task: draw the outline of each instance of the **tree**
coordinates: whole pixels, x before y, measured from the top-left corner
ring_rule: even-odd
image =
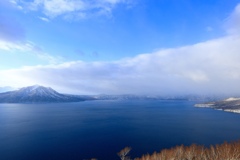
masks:
[[[117,153],[121,160],[130,160],[130,157],[127,157],[128,153],[131,151],[131,147],[125,147],[125,148],[121,150],[121,151]]]

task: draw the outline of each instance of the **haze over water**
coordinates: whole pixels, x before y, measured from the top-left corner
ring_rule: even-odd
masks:
[[[164,148],[170,148],[180,144],[189,145],[193,143],[206,145],[223,143],[225,141],[231,141],[240,139],[240,114],[229,113],[205,108],[194,108],[193,105],[198,102],[191,101],[161,100],[152,101],[150,100],[140,100],[136,101],[89,101],[77,103],[41,104],[0,104],[0,159],[10,159],[27,160],[33,159],[38,160],[59,159],[69,159],[74,160],[96,158],[100,160],[110,160],[119,159],[116,153],[126,146],[132,147],[131,155],[132,158],[155,151],[159,151]]]

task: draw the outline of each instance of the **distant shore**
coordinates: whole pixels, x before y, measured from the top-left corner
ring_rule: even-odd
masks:
[[[195,104],[194,107],[203,108],[212,108],[216,110],[221,110],[227,112],[238,113],[239,115],[240,111],[240,98],[234,98],[232,97],[221,101],[211,102],[199,104]]]

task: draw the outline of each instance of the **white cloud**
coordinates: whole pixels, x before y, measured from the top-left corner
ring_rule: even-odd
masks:
[[[58,16],[62,16],[65,18],[73,17],[76,18],[81,18],[79,19],[86,18],[87,16],[98,15],[107,15],[111,14],[112,9],[117,5],[123,3],[123,4],[127,4],[131,1],[129,0],[35,0],[31,2],[26,1],[24,0],[22,1],[12,0],[15,5],[28,10],[39,11],[43,12],[46,16],[50,18],[54,18]]]
[[[206,93],[237,93],[240,89],[239,80],[240,82],[240,66],[239,62],[240,56],[240,36],[227,36],[222,38],[200,43],[194,45],[177,48],[161,50],[150,54],[142,54],[135,57],[112,62],[84,62],[80,61],[64,63],[59,65],[54,65],[30,67],[26,67],[21,69],[0,71],[0,73],[4,78],[0,79],[0,84],[11,85],[16,84],[16,78],[19,86],[23,86],[38,83],[55,88],[63,92],[82,93],[112,93],[119,94],[123,93],[156,94],[169,94]]]
[[[61,61],[61,57],[54,57],[50,55],[45,52],[37,45],[32,42],[26,40],[26,37],[24,28],[20,25],[18,21],[13,18],[6,15],[4,16],[0,15],[0,20],[1,18],[0,25],[0,50],[0,54],[2,54],[8,52],[17,52],[27,54],[31,54],[35,55],[39,58],[44,60],[50,63],[56,63]],[[47,21],[47,19],[42,17],[38,17],[43,20]]]
[[[231,15],[228,17],[226,25],[228,33],[231,34],[240,34],[240,4],[238,4],[235,8]]]
[[[7,51],[16,50],[21,50],[19,51],[25,50],[26,46],[13,43],[1,40],[0,41],[0,49]]]
[[[43,21],[48,22],[50,21],[48,18],[44,17],[37,17]]]
[[[6,53],[4,51],[5,51],[9,52],[6,54],[10,54],[12,52],[17,52],[27,54],[31,54],[36,56],[36,57],[46,61],[51,64],[55,64],[61,62],[62,60],[62,58],[60,57],[55,57],[50,55],[46,53],[39,47],[33,43],[31,42],[15,42],[5,41],[0,39],[0,51],[2,50],[3,52],[0,52],[1,55],[2,54]]]
[[[42,5],[44,12],[47,16],[54,17],[71,12],[78,11],[78,10],[82,10],[86,7],[84,3],[82,1],[76,0],[42,0],[35,0],[32,5],[34,5],[36,8]]]
[[[8,70],[4,70],[0,71],[1,78],[0,81],[1,86],[10,86],[17,87],[35,84],[39,84],[53,87],[62,92],[81,93],[112,93],[119,94],[124,93],[147,94],[176,94],[199,93],[232,94],[239,93],[240,89],[240,62],[240,32],[238,32],[239,19],[233,18],[239,16],[239,4],[229,18],[232,22],[227,30],[235,29],[227,35],[223,37],[192,45],[177,48],[163,49],[153,53],[141,54],[135,57],[123,59],[118,61],[106,62],[81,62],[83,61],[67,62],[62,64],[54,65],[26,67],[20,69]],[[112,3],[117,3],[117,1],[112,1]]]

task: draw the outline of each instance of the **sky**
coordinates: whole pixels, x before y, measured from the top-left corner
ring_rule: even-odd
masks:
[[[120,0],[0,0],[0,87],[10,86],[17,88],[36,84],[51,87],[62,93],[83,94],[151,94],[155,95],[184,94],[240,94],[240,0]]]

